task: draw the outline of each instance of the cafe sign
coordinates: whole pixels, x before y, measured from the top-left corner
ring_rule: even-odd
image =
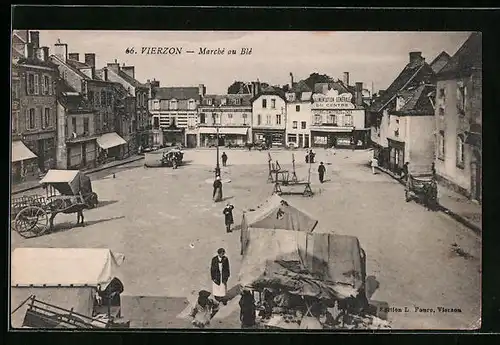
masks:
[[[337,90],[332,89],[328,90],[326,94],[316,93],[313,96],[313,101],[312,108],[315,109],[354,109],[355,107],[352,101],[352,93],[347,93],[339,94]]]

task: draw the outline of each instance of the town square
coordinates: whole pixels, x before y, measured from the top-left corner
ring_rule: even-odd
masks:
[[[374,82],[353,71],[312,69],[305,73],[285,71],[276,83],[262,75],[246,81],[238,76],[228,76],[226,91],[211,91],[211,80],[201,83],[197,78],[180,86],[161,76],[143,80],[138,68],[117,59],[99,61],[99,52],[74,52],[67,32],[13,30],[11,254],[11,326],[15,328],[199,328],[222,329],[476,329],[480,326],[481,304],[481,42],[479,33],[442,33],[446,47],[422,52],[424,32],[375,92]],[[27,270],[28,259],[37,263]]]

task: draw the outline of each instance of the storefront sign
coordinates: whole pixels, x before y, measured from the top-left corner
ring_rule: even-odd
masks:
[[[352,101],[352,93],[347,93],[339,94],[337,90],[332,89],[325,94],[313,94],[313,100],[312,109],[354,109],[355,107]]]

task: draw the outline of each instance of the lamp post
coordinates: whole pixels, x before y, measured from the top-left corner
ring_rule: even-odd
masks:
[[[214,107],[213,118],[214,124],[216,128],[216,162],[215,173],[215,177],[220,176],[220,172],[219,153],[219,127],[217,123],[216,118],[215,105],[212,106]]]

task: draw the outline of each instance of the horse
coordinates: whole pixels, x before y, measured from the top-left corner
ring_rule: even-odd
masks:
[[[88,209],[90,208],[81,195],[76,196],[64,197],[59,196],[50,201],[48,205],[51,211],[51,214],[49,220],[50,225],[49,229],[52,230],[54,225],[54,220],[58,213],[69,214],[77,213],[77,225],[85,226],[83,211],[84,209]]]

